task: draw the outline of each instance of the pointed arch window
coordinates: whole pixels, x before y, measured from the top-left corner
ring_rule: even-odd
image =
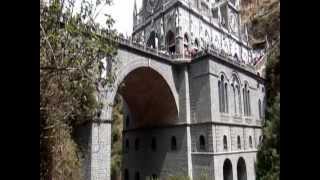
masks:
[[[228,113],[228,85],[229,84],[225,83],[225,113]]]
[[[219,108],[220,112],[227,113],[228,113],[228,85],[226,81],[225,83],[225,80],[223,79],[225,79],[223,75],[221,75],[220,80],[218,82],[219,99]]]
[[[223,107],[222,102],[222,91],[221,82],[219,79],[218,84],[219,98],[219,111],[222,112],[223,112],[223,108],[221,107]]]
[[[233,100],[234,110],[234,114],[237,114],[237,109],[236,96],[236,91],[234,85],[235,84],[231,84],[231,85],[233,92]]]
[[[247,98],[246,97],[246,92],[244,87],[243,89],[243,93],[242,91],[243,97],[243,101],[244,113],[245,117],[247,114],[247,107],[246,102]]]
[[[250,92],[251,91],[247,90],[247,94],[248,100],[247,104],[248,108],[248,116],[252,115],[251,114],[251,106],[250,101],[251,103],[250,98]]]
[[[233,87],[232,85],[234,97],[232,98],[234,98],[233,103],[234,101],[234,114],[237,115],[241,115],[241,110],[242,112],[241,105],[242,107],[241,101],[240,84],[240,83],[236,75],[234,73],[233,77],[232,82]]]
[[[251,111],[250,96],[250,91],[248,85],[249,84],[245,84],[245,86],[243,90],[244,108],[244,114],[245,116],[249,116],[251,115]]]

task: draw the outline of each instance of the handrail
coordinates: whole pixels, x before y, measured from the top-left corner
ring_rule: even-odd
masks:
[[[132,38],[128,39],[118,36],[114,37],[110,35],[110,36],[106,37],[114,41],[119,44],[122,45],[141,51],[146,52],[153,55],[161,58],[170,62],[177,62],[181,61],[183,62],[187,62],[205,55],[210,54],[238,67],[246,70],[250,72],[255,73],[255,66],[248,64],[241,63],[242,60],[239,57],[238,60],[234,57],[229,55],[221,50],[219,50],[215,48],[207,48],[203,50],[199,51],[193,56],[183,54],[179,54],[175,53],[170,55],[167,51],[163,52],[161,51],[163,50],[154,49],[156,48],[147,47],[145,43],[138,42],[131,39]]]

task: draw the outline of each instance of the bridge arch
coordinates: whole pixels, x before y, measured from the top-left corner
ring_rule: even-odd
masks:
[[[119,69],[115,72],[116,76],[115,80],[111,87],[106,89],[106,96],[105,106],[103,111],[104,119],[112,120],[112,106],[114,102],[116,94],[117,94],[122,83],[127,80],[129,76],[141,75],[143,74],[147,76],[150,75],[156,79],[162,89],[154,89],[157,90],[163,90],[167,91],[163,95],[167,97],[170,103],[171,104],[167,107],[171,107],[175,112],[171,112],[171,116],[174,113],[178,114],[179,108],[178,93],[174,83],[173,76],[165,67],[161,67],[155,64],[151,65],[142,61],[137,61],[135,62],[131,62],[119,67]],[[161,92],[157,92],[152,90],[148,90],[151,92],[153,91],[153,96],[161,96]],[[145,80],[141,79],[140,85],[144,85]],[[177,118],[179,117],[174,117]]]

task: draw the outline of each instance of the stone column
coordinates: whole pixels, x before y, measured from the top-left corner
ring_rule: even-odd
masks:
[[[176,53],[181,55],[185,52],[182,51],[184,51],[183,38],[181,35],[178,35],[176,38]]]
[[[89,148],[90,152],[90,164],[88,178],[90,180],[110,180],[111,176],[111,128],[112,106],[108,104],[108,100],[113,98],[108,98],[107,94],[111,92],[101,87],[97,95],[98,102],[102,103],[103,105],[100,115],[97,119],[92,121],[91,128],[90,139],[89,144],[90,144]]]
[[[188,125],[191,123],[191,119],[190,100],[190,94],[189,89],[190,91],[189,80],[189,76],[188,67],[186,64],[183,71],[184,75],[185,87],[184,85],[185,91],[185,114],[187,126],[187,131],[186,129],[187,135],[187,150],[188,168],[188,175],[190,178],[190,180],[194,179],[193,178],[193,175],[192,170],[193,172],[192,163],[192,154],[191,156],[192,151],[191,134],[190,126]]]
[[[90,176],[90,180],[110,180],[111,158],[111,122],[107,120],[100,120],[92,123],[91,130],[91,157]]]

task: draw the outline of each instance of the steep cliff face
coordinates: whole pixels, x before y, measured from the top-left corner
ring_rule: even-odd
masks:
[[[280,173],[280,0],[258,0],[246,4],[242,15],[242,22],[246,23],[248,28],[248,33],[250,38],[250,42],[253,47],[259,48],[259,46],[265,46],[266,36],[268,41],[268,46],[263,63],[259,65],[262,70],[259,72],[264,72],[267,86],[266,85],[267,105],[265,123],[263,130],[263,140],[260,146],[257,154],[256,175],[256,180],[278,180]]]
[[[259,47],[265,41],[266,35],[270,44],[277,42],[280,38],[280,0],[243,0],[242,3],[242,10],[241,14],[242,22],[247,25],[248,29],[249,37],[250,42],[253,47]]]
[[[267,78],[267,65],[271,59],[276,66],[281,65],[274,62],[276,61],[280,61],[280,58],[273,58],[281,55],[279,50],[280,46],[280,0],[241,0],[241,6],[242,9],[241,14],[241,18],[242,24],[246,26],[248,31],[249,38],[249,42],[254,49],[265,49],[266,51],[265,55],[261,58],[255,66],[256,70],[262,77]]]

